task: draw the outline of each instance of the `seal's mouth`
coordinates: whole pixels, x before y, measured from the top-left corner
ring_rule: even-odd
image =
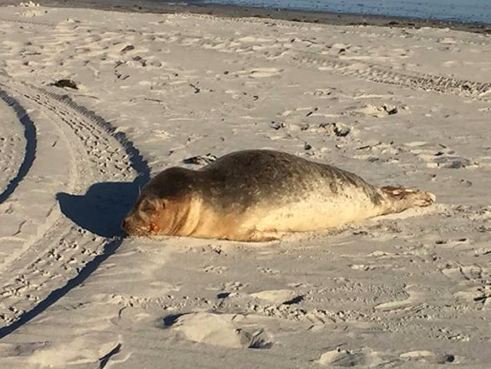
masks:
[[[146,230],[144,228],[140,227],[136,227],[132,225],[128,218],[125,218],[121,224],[121,229],[125,232],[126,236],[140,236],[144,235]]]
[[[147,229],[137,228],[133,228],[131,229],[123,229],[124,233],[125,231],[125,236],[130,236],[128,237],[137,236],[148,236],[149,234],[148,230]]]
[[[160,230],[159,226],[153,223],[147,225],[139,226],[135,226],[133,221],[132,223],[130,219],[126,218],[121,224],[121,229],[125,232],[126,236],[146,236],[155,235],[159,234]]]

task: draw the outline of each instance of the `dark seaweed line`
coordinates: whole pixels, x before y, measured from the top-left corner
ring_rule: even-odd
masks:
[[[34,21],[30,21],[17,19],[13,19],[1,18],[0,16],[0,21],[4,22],[22,24],[33,25],[38,26],[42,26],[54,28],[56,27],[56,24],[50,23],[46,23]]]
[[[4,202],[15,190],[21,181],[22,181],[29,171],[35,159],[37,143],[35,125],[23,107],[19,103],[18,101],[9,95],[0,87],[0,98],[8,105],[13,108],[20,122],[24,127],[24,136],[26,140],[25,153],[24,159],[15,177],[11,179],[5,190],[0,195],[0,204]]]
[[[29,322],[43,312],[73,289],[81,284],[106,260],[113,255],[122,243],[123,239],[121,236],[113,239],[108,239],[103,248],[102,253],[96,256],[84,266],[76,276],[71,279],[63,286],[53,291],[45,298],[37,304],[30,310],[23,313],[17,320],[6,326],[0,328],[0,340],[4,338]],[[123,132],[116,132],[116,128],[93,112],[84,107],[77,104],[67,96],[63,96],[51,93],[38,88],[34,88],[39,92],[60,102],[65,104],[77,112],[103,128],[121,144],[129,155],[132,167],[140,174],[135,180],[135,183],[142,184],[149,180],[150,171],[147,163],[143,158],[138,150]]]

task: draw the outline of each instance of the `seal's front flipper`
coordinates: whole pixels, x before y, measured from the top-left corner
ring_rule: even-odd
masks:
[[[413,207],[426,207],[434,203],[437,197],[433,194],[425,191],[399,187],[393,187],[387,186],[380,189],[384,196],[388,204],[388,209],[384,214],[397,213]]]

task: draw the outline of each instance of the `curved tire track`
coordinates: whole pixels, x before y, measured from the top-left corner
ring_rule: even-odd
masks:
[[[17,118],[24,128],[25,147],[23,160],[18,169],[16,174],[10,179],[4,189],[0,194],[0,204],[2,203],[12,194],[19,183],[26,175],[31,167],[35,157],[36,149],[36,130],[34,124],[29,116],[22,106],[13,98],[0,88],[0,99],[4,101],[7,105],[13,109],[17,117]],[[5,152],[1,152],[2,156],[4,155],[8,156]],[[6,141],[10,139],[6,137],[2,137]],[[15,146],[12,151],[16,150]],[[13,159],[13,155],[9,158]]]
[[[0,330],[0,338],[4,337],[36,316],[82,282],[105,260],[118,248],[122,241],[121,237],[101,237],[75,224],[58,211],[53,217],[47,230],[25,243],[4,269],[0,279],[0,322],[3,326]],[[118,132],[111,124],[84,107],[77,104],[68,97],[51,93],[29,85],[10,82],[0,84],[11,95],[15,95],[21,104],[34,107],[47,116],[43,124],[49,123],[61,133],[71,156],[70,168],[65,168],[69,177],[69,185],[62,190],[83,194],[88,187],[97,182],[119,181],[135,177],[134,185],[146,182],[150,174],[146,163],[132,143],[122,132]],[[113,212],[112,206],[117,206],[121,200],[116,193],[113,198],[101,199],[101,204],[106,200],[104,212]]]

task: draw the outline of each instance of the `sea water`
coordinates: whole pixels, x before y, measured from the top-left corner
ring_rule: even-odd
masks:
[[[274,8],[296,10],[320,11],[372,15],[397,16],[411,18],[465,22],[478,22],[491,24],[491,0],[189,0],[190,3],[234,5],[253,7]]]

